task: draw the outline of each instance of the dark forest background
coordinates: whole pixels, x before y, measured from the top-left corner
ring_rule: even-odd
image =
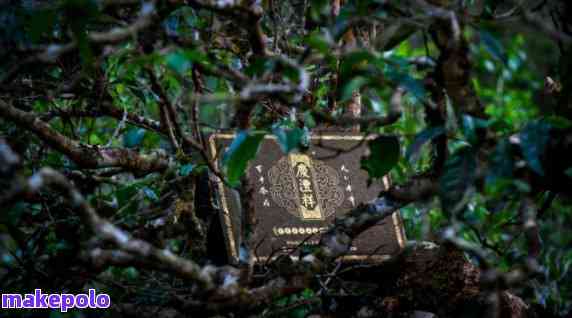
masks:
[[[572,317],[572,68],[572,2],[561,0],[295,0],[289,1],[267,0],[0,0],[0,292],[28,293],[37,288],[53,293],[77,293],[93,288],[111,295],[112,309],[67,312],[0,311],[2,317],[390,317]],[[243,175],[249,161],[256,156],[262,135],[276,135],[286,152],[300,150],[309,133],[322,129],[357,132],[371,138],[369,155],[361,160],[373,183],[388,174],[393,184],[372,202],[364,202],[322,235],[321,244],[298,262],[285,258],[254,268],[247,243],[239,264],[225,264],[214,191],[207,174],[239,189],[251,232],[257,230],[249,201],[249,184]],[[383,265],[360,264],[342,265],[339,260],[354,237],[397,210],[401,212],[409,241],[404,252]],[[208,157],[205,136],[223,130],[238,134],[221,166]]]

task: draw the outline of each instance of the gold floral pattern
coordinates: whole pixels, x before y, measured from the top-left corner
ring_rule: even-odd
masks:
[[[283,208],[291,214],[305,220],[323,220],[335,214],[336,209],[341,205],[344,199],[344,190],[339,186],[340,177],[338,173],[335,169],[320,161],[312,159],[308,156],[304,154],[290,154],[282,158],[268,171],[268,179],[270,182],[270,191],[273,201],[279,206]]]

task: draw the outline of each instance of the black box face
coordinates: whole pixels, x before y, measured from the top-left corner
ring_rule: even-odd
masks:
[[[388,178],[383,178],[383,184],[375,183],[367,187],[368,174],[360,168],[360,160],[367,148],[367,142],[362,135],[326,133],[315,133],[310,136],[310,148],[304,152],[293,152],[286,154],[282,151],[275,137],[268,134],[262,142],[256,158],[250,162],[247,173],[254,190],[254,206],[257,223],[253,241],[255,247],[253,252],[257,261],[263,261],[271,257],[290,252],[301,244],[312,245],[318,244],[321,232],[328,228],[336,217],[341,217],[360,203],[367,202],[377,197],[387,184]],[[349,254],[343,259],[352,260],[381,261],[400,251],[405,243],[405,235],[399,213],[397,212],[355,238]],[[219,194],[219,202],[222,212],[221,220],[226,233],[226,244],[231,260],[234,264],[238,259],[241,223],[239,193],[225,186],[215,177]],[[225,150],[232,142],[235,134],[214,134],[209,137],[210,150],[214,158],[220,160]]]

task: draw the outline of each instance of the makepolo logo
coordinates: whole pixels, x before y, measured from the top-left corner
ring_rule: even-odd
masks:
[[[35,289],[34,294],[2,294],[1,304],[3,309],[29,309],[44,308],[59,309],[63,312],[67,312],[68,309],[77,308],[83,309],[86,308],[109,308],[111,304],[110,296],[106,294],[96,294],[95,289],[89,289],[87,294],[43,294],[40,289]]]

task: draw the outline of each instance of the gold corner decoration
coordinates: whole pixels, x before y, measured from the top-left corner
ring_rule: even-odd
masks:
[[[214,176],[214,180],[217,185],[219,194],[217,196],[222,210],[221,216],[221,220],[224,228],[224,232],[226,237],[226,245],[232,261],[234,262],[238,261],[238,255],[232,223],[230,216],[230,211],[228,207],[228,203],[226,198],[224,182],[220,180],[218,176]],[[222,138],[233,139],[235,135],[231,134],[212,134],[208,139],[211,149],[211,153],[214,160],[218,160],[218,155],[216,145],[216,138]]]

